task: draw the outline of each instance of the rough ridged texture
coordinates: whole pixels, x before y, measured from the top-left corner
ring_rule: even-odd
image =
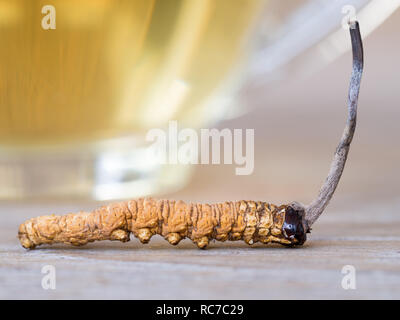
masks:
[[[303,244],[294,237],[288,237],[283,228],[285,221],[285,215],[289,206],[277,206],[263,202],[246,201],[230,202],[215,204],[187,204],[182,201],[156,200],[150,199],[139,199],[114,204],[102,207],[90,213],[86,212],[73,213],[61,216],[52,215],[33,218],[20,225],[18,236],[23,247],[31,249],[42,244],[65,243],[75,245],[80,245],[99,240],[118,240],[124,242],[129,241],[131,232],[143,243],[149,242],[152,236],[158,234],[162,236],[170,243],[175,245],[185,238],[190,238],[200,248],[205,248],[211,240],[223,241],[230,240],[243,240],[250,245],[257,242],[268,243],[272,242],[287,245]]]

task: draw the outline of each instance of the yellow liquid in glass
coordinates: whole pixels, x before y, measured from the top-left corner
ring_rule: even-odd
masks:
[[[185,125],[198,126],[206,116],[207,110],[202,103],[219,85],[242,53],[242,41],[263,0],[0,0],[0,98],[0,145],[20,144],[29,145],[69,142],[116,137],[120,135],[140,133],[150,128],[165,125],[170,118],[182,121]],[[53,5],[56,10],[56,30],[46,30],[42,29],[42,8],[46,5]]]

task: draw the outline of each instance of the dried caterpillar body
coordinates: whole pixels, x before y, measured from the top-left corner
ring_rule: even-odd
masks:
[[[102,207],[92,212],[82,212],[60,216],[52,215],[33,218],[20,225],[18,236],[23,247],[31,249],[42,244],[65,243],[75,245],[80,245],[99,240],[118,240],[124,242],[129,241],[131,232],[143,243],[148,243],[153,235],[160,234],[172,245],[177,245],[183,238],[190,238],[200,248],[206,248],[210,240],[224,241],[229,240],[234,241],[243,240],[250,245],[257,242],[268,243],[279,243],[285,245],[302,245],[306,239],[306,227],[304,217],[304,210],[289,205],[277,206],[263,202],[248,201],[228,202],[216,204],[187,204],[182,201],[156,200],[149,199],[138,199]]]

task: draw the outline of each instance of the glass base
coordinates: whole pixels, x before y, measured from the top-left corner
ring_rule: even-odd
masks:
[[[63,148],[55,147],[51,148],[19,149],[14,148],[0,151],[0,199],[7,199],[12,200],[24,198],[61,198],[66,199],[77,198],[103,200],[134,198],[156,194],[173,192],[185,185],[189,178],[193,167],[189,165],[160,165],[149,146],[140,146],[130,138],[123,138],[104,142],[87,147],[71,148]]]

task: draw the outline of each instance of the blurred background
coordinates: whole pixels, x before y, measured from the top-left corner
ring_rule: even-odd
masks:
[[[241,9],[247,1],[231,1],[219,11],[205,7],[188,8],[181,21],[195,19],[197,12],[212,12],[221,14],[207,32],[215,36],[207,45],[209,50],[196,60],[190,50],[176,60],[182,74],[192,76],[189,85],[210,82],[211,88],[201,86],[203,91],[192,97],[194,111],[189,103],[181,114],[155,108],[160,100],[137,102],[141,117],[151,121],[142,128],[134,127],[138,135],[106,139],[101,143],[83,142],[47,144],[19,143],[31,134],[8,121],[4,103],[16,100],[1,100],[3,126],[0,131],[1,215],[0,278],[2,285],[1,297],[78,298],[171,298],[205,298],[388,298],[399,297],[400,280],[398,275],[400,210],[399,187],[400,174],[399,121],[400,113],[399,62],[400,1],[284,1],[248,1],[247,11]],[[365,68],[360,95],[357,128],[343,176],[331,203],[316,225],[304,250],[288,250],[275,247],[269,251],[250,249],[241,244],[213,244],[214,251],[197,251],[186,241],[176,249],[156,238],[145,248],[135,240],[121,248],[121,244],[92,244],[83,249],[59,247],[24,253],[15,239],[18,224],[27,218],[43,214],[91,210],[109,200],[147,195],[190,201],[209,202],[246,199],[261,200],[279,204],[296,200],[307,204],[315,197],[328,172],[330,163],[346,121],[348,88],[351,66],[350,37],[340,24],[347,13],[341,10],[346,5],[354,6],[364,40]],[[142,140],[137,138],[147,129],[162,126],[162,122],[174,118],[193,128],[255,129],[255,159],[253,175],[235,176],[235,165],[158,166],[147,159]],[[46,292],[37,287],[37,270],[44,263],[54,263],[59,269],[61,290]],[[347,264],[355,264],[359,273],[359,290],[345,293],[340,286],[340,268]],[[150,87],[142,89],[178,104],[182,101],[167,94],[171,88],[162,81],[170,81],[168,67],[157,88]],[[69,128],[60,117],[54,128],[38,120],[37,138],[45,132],[61,133],[55,127],[74,131],[73,120]],[[159,52],[151,64],[141,61],[143,69],[136,75],[148,74],[163,58]],[[3,92],[11,73],[9,66],[2,74]],[[174,81],[173,92],[185,92],[186,86]],[[236,17],[241,17],[235,33],[229,31]],[[124,119],[130,109],[125,105],[119,119]],[[69,74],[72,79],[80,79],[81,72]],[[79,110],[64,115],[79,118]],[[16,132],[21,139],[8,139]],[[0,10],[10,1],[0,1]],[[9,47],[5,46],[0,51],[4,56]],[[1,24],[0,35],[8,30]],[[197,43],[192,46],[201,52],[201,46]],[[219,64],[228,59],[227,63],[218,70]],[[185,60],[185,68],[180,65],[180,58]],[[106,122],[108,116],[96,115]],[[114,71],[124,74],[123,67]],[[254,283],[249,293],[248,283]],[[115,84],[123,87],[119,79]],[[106,89],[95,87],[93,91]]]
[[[0,0],[0,12],[4,17],[0,32],[11,44],[0,50],[4,63],[0,76],[4,93],[0,106],[0,199],[84,199],[109,200],[151,195],[169,194],[177,190],[197,194],[189,190],[199,183],[197,176],[208,177],[202,170],[225,177],[213,182],[213,187],[231,178],[230,187],[252,181],[248,188],[237,188],[247,197],[256,196],[280,200],[293,199],[294,195],[307,202],[325,176],[331,156],[345,122],[347,90],[351,65],[349,36],[342,26],[347,20],[356,18],[360,21],[368,59],[361,97],[359,139],[368,139],[354,147],[352,164],[344,178],[351,179],[352,170],[370,170],[375,163],[372,159],[397,150],[386,145],[396,138],[395,125],[393,90],[396,65],[389,55],[396,55],[396,42],[392,38],[396,28],[388,26],[400,2],[394,0],[380,1],[354,0],[319,1],[209,0],[197,3],[179,0],[164,1],[86,1],[82,4],[53,0],[59,22],[55,30],[43,30],[42,19],[51,19],[51,11],[41,11],[46,1],[38,0],[32,2]],[[225,165],[211,166],[161,165],[145,138],[146,133],[153,128],[167,129],[169,120],[177,120],[180,128],[250,128],[256,130],[255,173],[247,177],[235,177],[233,168]],[[384,165],[381,174],[373,176],[356,171],[354,186],[372,187],[383,183],[370,179],[396,180],[390,165]],[[367,157],[358,156],[362,146],[372,154]],[[397,159],[395,154],[384,158],[394,165]],[[394,192],[380,188],[382,195],[389,196]],[[217,197],[224,197],[223,188],[218,187]],[[255,190],[262,191],[262,195],[252,193],[257,180]]]

